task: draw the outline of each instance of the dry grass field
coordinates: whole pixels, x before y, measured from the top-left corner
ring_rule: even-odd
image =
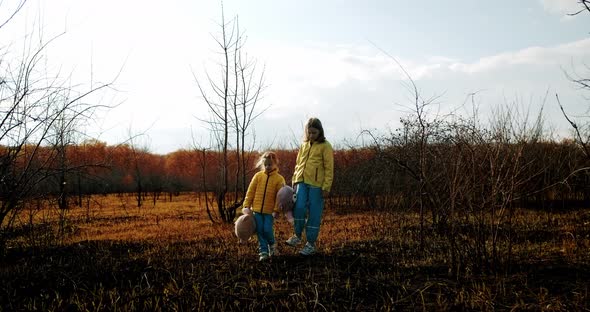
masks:
[[[310,257],[299,256],[296,249],[280,244],[279,255],[264,263],[258,262],[255,237],[246,245],[237,244],[232,225],[210,222],[194,194],[183,194],[168,201],[167,197],[138,209],[132,196],[95,196],[80,208],[72,208],[60,224],[57,210],[29,207],[17,219],[24,234],[15,233],[0,261],[0,311],[261,311],[382,311],[405,310],[437,311],[445,310],[502,311],[590,311],[590,210],[578,210],[559,213],[546,211],[516,210],[511,262],[494,271],[475,272],[474,268],[465,268],[458,274],[451,274],[447,243],[434,231],[428,228],[423,250],[419,245],[419,216],[413,212],[370,211],[366,209],[345,210],[327,206],[318,243],[319,253]],[[276,222],[276,236],[281,243],[291,235],[290,227],[284,218]]]

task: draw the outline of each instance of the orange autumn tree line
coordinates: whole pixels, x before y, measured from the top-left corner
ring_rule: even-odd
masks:
[[[71,204],[81,205],[83,196],[95,194],[124,193],[137,193],[146,198],[156,199],[163,193],[171,195],[181,192],[211,192],[219,182],[219,152],[182,149],[165,155],[159,155],[124,144],[109,146],[105,142],[90,140],[77,145],[68,145],[65,149],[65,166],[60,166],[55,157],[55,151],[50,147],[39,148],[32,163],[39,165],[39,172],[50,174],[63,170],[64,179],[48,178],[36,186],[36,193],[31,197],[68,197]],[[290,182],[298,150],[276,150],[280,161],[279,170],[286,180]],[[335,151],[336,166],[347,166],[370,158],[361,156],[359,152]],[[248,182],[258,169],[255,165],[260,153],[256,151],[246,154],[247,163],[246,167]],[[231,152],[229,158],[229,171],[234,172],[237,168],[237,161]],[[24,163],[16,163],[14,172],[21,170]],[[239,196],[244,196],[245,190],[240,186]],[[367,148],[363,153],[369,155],[371,151]],[[230,175],[230,179],[234,179],[234,175]],[[60,184],[66,185],[60,189]]]
[[[126,144],[110,146],[103,142],[93,140],[66,147],[65,183],[64,194],[60,194],[60,180],[57,176],[44,180],[36,186],[32,197],[68,197],[70,204],[80,205],[84,196],[95,194],[122,193],[136,193],[144,199],[152,199],[154,203],[164,192],[170,196],[183,192],[211,192],[219,181],[219,152],[182,149],[165,155],[152,154],[148,151],[135,149]],[[416,159],[410,146],[371,146],[362,148],[335,149],[334,153],[335,165],[335,176],[330,203],[338,206],[384,208],[402,205],[409,206],[415,205],[412,194],[417,188],[417,181],[404,166],[411,167]],[[547,199],[590,199],[590,192],[584,186],[588,176],[582,172],[569,178],[568,184],[546,187],[562,180],[577,169],[588,164],[578,146],[569,141],[558,142],[540,142],[527,146],[522,153],[526,166],[520,174],[528,177],[515,192],[526,195],[520,198],[540,203]],[[445,165],[445,161],[459,157],[457,151],[444,146],[431,145],[429,149],[434,158],[428,160],[432,179],[445,176],[449,165]],[[40,147],[31,163],[40,168],[34,172],[50,175],[62,170],[55,158],[55,152],[49,147]],[[279,169],[288,184],[291,180],[297,150],[276,150],[280,160]],[[255,151],[248,154],[247,175],[248,181],[258,169],[254,166],[260,153]],[[229,153],[230,172],[236,170],[236,159]],[[17,172],[25,162],[17,162],[13,171]],[[4,154],[8,147],[0,147],[0,152]],[[437,182],[434,186],[443,187],[443,182]],[[245,190],[240,188],[239,195],[243,196]],[[28,153],[25,147],[21,153]]]
[[[66,183],[66,195],[74,198],[80,195],[118,193],[135,193],[140,186],[143,196],[158,195],[164,192],[172,194],[189,191],[201,192],[211,190],[217,182],[219,176],[218,159],[221,155],[217,152],[182,149],[165,155],[154,154],[146,150],[138,149],[126,144],[109,146],[104,142],[92,140],[76,145],[68,145],[65,149],[65,181],[60,181],[55,178],[48,178],[37,186],[37,195],[59,195],[59,183]],[[42,147],[37,150],[33,163],[39,166],[39,170],[45,173],[56,172],[63,169],[58,165],[54,150],[50,147]],[[297,151],[287,150],[276,151],[281,159],[280,169],[283,174],[290,179]],[[254,167],[259,154],[255,151],[248,154],[247,175],[250,179],[258,169]],[[230,153],[229,158],[229,171],[236,170],[237,162]],[[25,162],[15,164],[14,172],[22,170]],[[23,161],[28,157],[24,148],[22,157]],[[8,147],[0,147],[0,153],[7,151]],[[207,164],[203,171],[203,163]]]

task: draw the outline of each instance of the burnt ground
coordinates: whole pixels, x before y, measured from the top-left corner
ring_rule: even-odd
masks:
[[[209,311],[214,310],[235,311],[307,311],[444,310],[467,311],[529,310],[586,311],[590,309],[590,266],[585,262],[564,257],[516,259],[500,273],[463,274],[459,276],[452,274],[448,264],[434,261],[411,250],[384,241],[369,241],[342,245],[309,257],[300,256],[288,246],[281,246],[281,255],[261,264],[250,248],[237,252],[222,239],[207,239],[200,241],[164,243],[106,241],[86,241],[61,247],[28,249],[16,248],[8,250],[0,260],[0,311],[77,311],[116,310]]]

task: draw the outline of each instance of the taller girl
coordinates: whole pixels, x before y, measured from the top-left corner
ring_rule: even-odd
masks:
[[[306,255],[313,255],[316,251],[315,243],[318,238],[324,204],[324,198],[329,194],[332,184],[333,179],[334,165],[333,150],[331,144],[326,140],[321,121],[317,118],[310,118],[305,127],[305,135],[304,140],[299,149],[294,170],[292,181],[296,194],[296,201],[294,209],[294,230],[295,234],[286,241],[287,245],[296,246],[302,242],[302,234],[305,227],[306,238],[307,242],[299,254]]]

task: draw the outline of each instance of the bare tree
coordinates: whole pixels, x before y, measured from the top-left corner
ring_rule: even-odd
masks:
[[[144,136],[144,131],[140,134],[132,134],[131,128],[129,131],[129,137],[127,143],[131,151],[130,159],[128,159],[129,165],[132,167],[133,179],[135,183],[135,194],[137,207],[141,208],[143,204],[144,193],[147,191],[146,186],[148,174],[146,166],[148,160],[149,150],[147,143],[142,144],[137,140]]]
[[[590,148],[589,144],[590,140],[590,125],[586,124],[581,124],[573,120],[566,112],[561,102],[558,94],[556,94],[556,100],[565,118],[574,130],[574,135],[577,142],[583,149],[586,155],[590,160]],[[581,90],[590,91],[590,79],[577,73],[571,74],[565,72],[566,78],[578,86]],[[581,5],[581,9],[568,15],[572,16],[577,15],[583,12],[590,12],[590,0],[578,0]],[[586,65],[585,67],[586,71],[586,75],[590,75],[590,67]]]
[[[424,248],[425,228],[425,205],[431,209],[433,223],[444,225],[446,221],[446,214],[439,209],[443,208],[434,196],[432,179],[427,178],[428,169],[427,164],[430,143],[435,143],[436,137],[439,133],[444,119],[436,114],[432,115],[430,109],[436,100],[437,96],[427,98],[423,97],[415,81],[398,60],[390,54],[372,43],[378,49],[392,60],[404,74],[408,82],[404,84],[411,96],[412,103],[409,108],[411,118],[401,118],[402,127],[399,132],[385,139],[387,145],[400,147],[400,151],[410,151],[410,153],[385,153],[377,151],[383,157],[387,156],[385,160],[407,171],[418,184],[417,196],[420,213],[420,248]]]
[[[78,175],[87,166],[92,164],[74,164],[69,158],[69,149],[76,144],[76,139],[81,137],[83,134],[79,132],[82,120],[88,120],[93,117],[94,111],[100,106],[84,104],[80,102],[70,103],[73,91],[70,87],[66,87],[62,91],[56,92],[50,96],[49,102],[53,104],[51,109],[54,109],[55,120],[49,129],[47,139],[51,153],[48,157],[49,170],[53,170],[51,181],[56,184],[56,197],[59,219],[59,234],[64,234],[69,208],[69,190],[73,184],[73,176]]]
[[[247,187],[246,164],[250,163],[246,157],[246,139],[251,123],[266,109],[263,109],[259,112],[255,110],[265,87],[264,76],[264,67],[258,74],[257,62],[248,58],[247,54],[242,53],[242,47],[245,41],[245,37],[243,42],[239,42],[235,45],[234,54],[234,73],[236,85],[234,91],[235,93],[232,108],[234,116],[233,120],[235,128],[236,138],[236,159],[237,163],[236,174],[235,193],[239,194],[239,186],[244,191]],[[235,21],[237,33],[240,34],[237,16]],[[255,141],[253,136],[252,146],[254,146]]]
[[[256,62],[249,58],[244,51],[245,37],[240,30],[237,17],[226,23],[222,5],[220,32],[219,37],[214,37],[220,51],[221,59],[219,65],[220,79],[215,79],[205,70],[206,79],[205,83],[194,75],[199,91],[211,114],[209,119],[198,118],[207,124],[215,139],[216,148],[220,156],[219,163],[220,183],[216,186],[215,195],[219,217],[226,222],[230,222],[234,219],[236,210],[243,203],[247,180],[247,162],[246,138],[250,133],[250,127],[252,123],[262,112],[257,110],[264,87],[264,68],[259,69]],[[234,181],[230,181],[230,171],[233,165],[235,169]],[[231,163],[229,156],[233,149],[235,157],[235,163]]]
[[[207,181],[208,177],[207,175],[208,161],[208,157],[207,157],[210,152],[207,148],[200,147],[196,147],[196,151],[198,151],[199,155],[198,161],[199,163],[199,167],[201,171],[201,183],[202,193],[204,194],[203,198],[205,206],[206,211],[209,218],[214,223],[216,220],[214,212],[212,210],[212,205],[209,193],[208,185]],[[201,195],[197,197],[201,200]]]
[[[91,94],[110,87],[112,82],[97,85],[83,91],[71,85],[68,77],[63,77],[60,73],[52,74],[44,67],[45,53],[48,47],[59,35],[46,42],[40,34],[37,43],[31,35],[21,55],[17,57],[7,51],[4,46],[0,58],[0,250],[4,249],[6,234],[11,228],[16,217],[23,207],[25,202],[37,198],[45,198],[51,196],[51,188],[43,187],[48,181],[55,180],[61,181],[58,193],[65,196],[65,176],[70,169],[67,164],[65,147],[71,142],[73,132],[80,121],[91,119],[92,112],[102,106],[95,103],[87,103],[83,101]],[[61,207],[67,207],[64,196],[57,204]],[[15,13],[23,7],[25,1],[21,1]],[[48,151],[47,146],[54,147]]]

